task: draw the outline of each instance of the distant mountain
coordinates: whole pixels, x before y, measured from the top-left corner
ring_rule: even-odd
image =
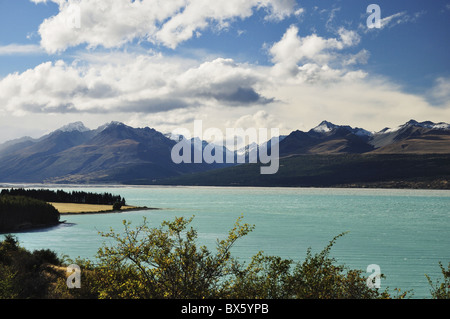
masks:
[[[101,183],[153,184],[171,178],[185,176],[195,178],[196,173],[208,174],[212,170],[221,169],[225,170],[227,178],[233,178],[233,172],[238,172],[229,166],[237,166],[237,156],[245,156],[245,162],[250,162],[255,151],[270,150],[276,139],[260,144],[251,144],[236,151],[223,148],[224,159],[228,156],[235,157],[235,163],[203,163],[193,164],[187,163],[175,164],[171,157],[171,149],[184,137],[176,135],[162,133],[150,128],[134,128],[119,122],[109,122],[93,130],[86,127],[80,122],[74,122],[37,139],[26,137],[0,144],[0,182]],[[347,154],[373,155],[396,154],[404,155],[437,154],[450,154],[450,125],[446,123],[420,122],[412,120],[395,128],[386,128],[378,132],[371,132],[361,128],[354,128],[347,125],[337,125],[325,120],[307,132],[296,130],[285,136],[280,136],[278,141],[280,159],[299,156],[314,156],[318,155],[331,156]],[[194,138],[189,141],[192,151],[198,147],[203,151],[209,143]],[[294,165],[300,161],[287,161],[285,165]],[[238,168],[241,175],[243,168]],[[358,162],[353,158],[352,163]],[[220,180],[215,181],[220,184]]]
[[[71,123],[60,128],[59,131],[66,132],[71,132],[73,131],[86,132],[90,130],[86,127],[84,125],[82,122],[78,121],[78,122]]]
[[[34,143],[34,139],[30,137],[26,136],[28,137],[24,137],[5,142],[6,143],[0,144],[0,155],[2,152],[6,153],[10,153],[20,149],[31,145]]]
[[[344,126],[336,125],[327,121],[323,121],[317,126],[307,132],[295,131],[285,138],[280,144],[280,156],[299,154],[323,154],[346,153],[363,153],[372,151],[374,148],[369,142],[372,136],[371,133],[362,129],[355,129],[348,126]]]
[[[129,182],[140,183],[163,177],[174,176],[217,168],[225,166],[220,164],[174,164],[171,159],[171,151],[176,142],[153,129],[147,128],[133,128],[119,122],[111,122],[93,130],[86,129],[81,123],[69,124],[57,130],[38,140],[18,140],[2,148],[0,152],[0,182],[41,182],[64,183],[112,183]]]
[[[434,123],[429,121],[421,122],[420,123],[414,120],[411,120],[406,123],[395,128],[391,129],[386,128],[379,132],[374,134],[370,142],[375,148],[374,152],[379,153],[411,153],[415,154],[434,153],[450,153],[450,125],[446,123]]]
[[[379,132],[371,132],[361,128],[354,128],[344,125],[338,125],[325,121],[307,132],[297,130],[293,132],[280,143],[280,156],[304,154],[329,154],[350,153],[359,154],[371,152],[395,154],[393,153],[445,153],[450,153],[450,125],[445,123],[435,123],[428,121],[420,123],[414,120],[410,121],[394,129],[385,128]]]
[[[344,125],[338,125],[324,121],[314,128],[306,132],[298,130],[291,133],[280,141],[279,147],[280,153],[279,171],[272,175],[260,175],[260,164],[244,164],[216,170],[158,180],[154,183],[160,185],[247,186],[314,187],[361,187],[450,189],[450,125],[445,123],[419,122],[412,120],[393,129],[387,128],[377,133]]]

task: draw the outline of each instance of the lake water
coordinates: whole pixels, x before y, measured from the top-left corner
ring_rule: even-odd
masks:
[[[159,226],[163,220],[173,220],[174,216],[195,217],[192,225],[199,231],[199,243],[214,249],[216,239],[225,238],[239,216],[244,215],[243,221],[256,226],[255,230],[238,242],[231,253],[245,262],[259,251],[297,261],[303,260],[309,247],[315,252],[319,252],[338,234],[349,231],[335,243],[330,254],[341,264],[366,272],[368,265],[377,264],[386,278],[381,281],[381,289],[389,287],[389,291],[394,294],[394,288],[413,291],[412,298],[430,298],[430,287],[424,274],[442,281],[439,262],[447,266],[450,259],[450,192],[435,190],[330,189],[290,188],[235,188],[213,187],[92,187],[84,190],[92,192],[108,192],[121,195],[132,205],[162,208],[162,210],[153,210],[91,215],[61,216],[67,223],[50,229],[16,234],[21,246],[31,250],[47,248],[74,259],[78,257],[94,259],[97,251],[104,241],[98,232],[113,229],[118,232],[123,230],[122,220],[126,220],[137,226],[142,223],[144,216],[152,226]],[[72,190],[76,188],[61,187],[57,189]]]

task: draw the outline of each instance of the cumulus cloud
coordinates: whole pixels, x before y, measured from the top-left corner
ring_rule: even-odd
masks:
[[[263,74],[258,73],[255,69],[250,66],[241,65],[236,63],[231,59],[218,58],[214,60],[203,63],[198,67],[189,69],[178,77],[174,83],[178,90],[183,91],[185,97],[203,97],[229,105],[243,105],[256,103],[261,104],[265,104],[274,101],[269,98],[265,98],[255,91],[255,87],[263,81]]]
[[[40,26],[41,45],[49,52],[53,53],[65,50],[69,47],[85,44],[89,47],[102,46],[106,48],[119,47],[136,39],[163,45],[170,48],[176,48],[180,43],[198,35],[201,31],[210,27],[219,28],[225,28],[236,19],[244,19],[252,16],[255,10],[265,10],[267,19],[276,20],[281,20],[286,17],[300,12],[295,0],[238,0],[220,1],[198,0],[173,0],[169,1],[159,0],[144,0],[140,1],[118,0],[107,2],[100,0],[48,0],[57,3],[59,7],[59,13],[45,20]],[[47,0],[31,0],[36,3],[47,2]]]
[[[152,113],[204,105],[245,106],[256,104],[263,105],[273,101],[258,93],[263,76],[250,67],[236,63],[230,59],[216,59],[193,66],[181,60],[166,58],[160,54],[152,55],[143,55],[123,54],[121,60],[114,63],[98,62],[85,65],[76,63],[69,64],[61,60],[54,62],[46,62],[24,72],[11,74],[0,81],[0,104],[9,112],[16,114],[27,112],[71,113],[78,112],[98,113],[103,112],[131,112]]]
[[[295,129],[309,129],[324,119],[375,130],[374,123],[397,125],[412,118],[442,119],[450,116],[448,106],[434,107],[421,96],[402,92],[401,88],[385,79],[371,77],[358,66],[367,63],[370,55],[368,51],[360,47],[360,35],[351,29],[337,28],[334,36],[324,37],[316,33],[300,37],[298,27],[293,25],[267,51],[273,64],[262,66],[237,62],[233,59],[212,57],[191,59],[140,50],[136,53],[116,52],[84,52],[72,63],[65,61],[46,62],[21,73],[13,73],[0,80],[0,107],[3,114],[61,114],[84,113],[96,116],[121,113],[121,120],[128,116],[129,125],[150,125],[166,131],[201,118],[210,127],[278,127],[283,135]],[[295,1],[285,0],[244,1],[238,0],[214,2],[202,0],[144,1],[113,1],[107,5],[97,0],[51,0],[59,5],[59,13],[43,22],[40,27],[41,45],[50,53],[83,43],[90,47],[118,47],[136,39],[149,41],[172,48],[194,36],[198,32],[211,27],[225,28],[236,19],[244,19],[254,14],[254,10],[264,10],[266,19],[279,20],[293,14],[300,15],[304,11],[295,7]],[[449,79],[440,79],[429,95],[440,101],[448,101]],[[80,7],[80,28],[75,28],[70,15],[77,11],[68,7],[78,3]],[[4,52],[33,51],[36,47],[3,47]],[[390,24],[405,16],[399,15],[386,22]],[[37,3],[45,0],[31,0]]]
[[[450,116],[450,106],[442,101],[448,101],[449,83],[448,79],[439,79],[429,94],[436,102],[441,100],[441,104],[433,103],[423,95],[404,92],[403,88],[387,78],[368,73],[360,67],[368,61],[370,55],[367,50],[358,48],[360,37],[355,31],[339,28],[336,37],[327,38],[314,34],[302,37],[298,34],[299,30],[296,26],[291,26],[279,41],[273,44],[268,51],[272,58],[273,65],[270,71],[271,79],[275,84],[261,92],[267,96],[272,96],[281,102],[269,106],[266,111],[277,115],[277,120],[287,128],[296,129],[309,129],[324,119],[338,123],[364,127],[370,130],[379,130],[384,127],[376,127],[377,123],[384,125],[397,125],[405,122],[412,118],[425,119],[439,121]]]
[[[182,119],[216,117],[212,126],[224,125],[226,119],[231,126],[239,118],[242,126],[246,120],[253,125],[280,126],[284,122],[286,129],[295,129],[308,118],[316,122],[315,114],[330,114],[329,120],[340,114],[378,114],[380,105],[389,105],[391,112],[405,106],[400,97],[414,102],[421,110],[433,111],[424,99],[403,93],[400,88],[385,80],[374,81],[358,66],[367,62],[370,53],[357,47],[361,39],[355,31],[339,28],[335,37],[325,38],[316,34],[300,37],[297,26],[290,26],[279,40],[272,45],[268,51],[274,64],[266,66],[238,63],[233,59],[213,58],[202,61],[174,56],[170,57],[157,53],[85,53],[73,63],[63,61],[47,62],[21,73],[13,73],[0,80],[0,105],[5,112],[17,115],[47,113],[61,114],[80,113],[97,114],[128,113],[135,123],[138,119],[148,118],[165,127],[176,125]],[[432,95],[442,100],[448,97],[448,79],[437,82]]]
[[[338,37],[334,38],[326,38],[313,34],[303,37],[298,36],[299,29],[293,25],[286,32],[280,41],[274,44],[269,50],[274,64],[274,74],[278,76],[284,76],[293,77],[308,82],[314,82],[320,79],[331,79],[344,77],[347,72],[343,68],[334,69],[330,67],[330,63],[336,62],[340,51],[346,48],[356,46],[360,41],[360,36],[354,31],[341,28],[338,31]],[[349,60],[343,59],[344,63]]]
[[[421,95],[406,92],[398,85],[386,78],[367,76],[363,78],[356,77],[337,80],[327,83],[323,81],[312,84],[305,82],[286,81],[276,88],[269,89],[264,93],[273,95],[284,102],[276,105],[270,105],[265,109],[269,114],[273,114],[278,122],[284,124],[284,129],[279,131],[285,134],[297,129],[308,130],[317,125],[325,119],[334,123],[362,127],[368,130],[378,131],[387,126],[394,127],[411,119],[428,120],[439,122],[450,118],[450,105],[444,105],[437,107]]]
[[[279,122],[274,114],[270,114],[265,110],[260,110],[252,114],[247,114],[239,117],[238,119],[226,122],[228,128],[241,128],[245,129],[254,128],[280,128],[284,125]]]

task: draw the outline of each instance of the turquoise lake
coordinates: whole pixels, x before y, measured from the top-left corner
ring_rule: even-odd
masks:
[[[450,260],[450,191],[429,190],[276,188],[175,187],[83,187],[88,192],[107,192],[124,196],[130,205],[153,207],[162,209],[119,213],[84,215],[70,215],[60,217],[67,223],[48,229],[16,234],[21,246],[31,250],[38,249],[50,249],[74,259],[78,257],[94,259],[97,251],[104,241],[98,231],[123,231],[122,221],[127,220],[136,226],[140,225],[145,217],[151,226],[157,227],[165,220],[171,220],[176,216],[195,217],[192,224],[198,231],[200,243],[214,249],[216,239],[225,238],[239,216],[243,216],[243,222],[255,225],[255,230],[238,242],[231,253],[242,261],[247,261],[259,251],[297,261],[303,260],[309,246],[313,252],[320,252],[338,233],[349,232],[337,240],[331,251],[331,256],[352,269],[362,269],[366,274],[367,266],[377,264],[386,278],[381,281],[381,289],[388,287],[390,292],[395,295],[394,288],[399,288],[403,291],[412,290],[411,298],[430,298],[430,288],[425,273],[434,280],[443,279],[439,266],[440,261],[446,268]],[[78,188],[60,186],[56,189],[73,190]]]

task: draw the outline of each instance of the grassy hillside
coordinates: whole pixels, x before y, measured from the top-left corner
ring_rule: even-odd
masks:
[[[175,178],[156,180],[152,184],[169,185],[242,186],[260,186],[335,187],[345,186],[370,187],[424,188],[436,188],[450,189],[450,154],[421,155],[413,154],[338,154],[333,155],[302,155],[285,157],[280,160],[280,167],[278,173],[273,175],[260,175],[260,164],[244,164],[233,167],[201,173],[185,175]]]

